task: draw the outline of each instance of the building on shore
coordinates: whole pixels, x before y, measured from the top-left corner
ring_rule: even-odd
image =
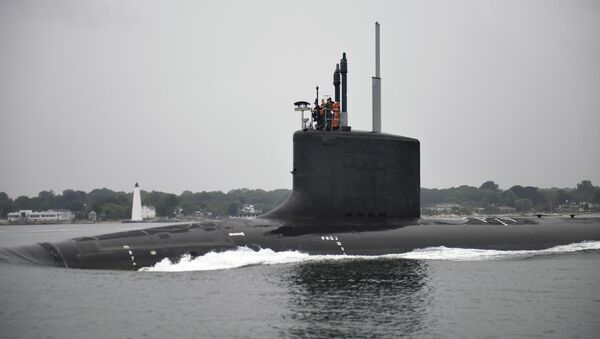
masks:
[[[256,216],[262,213],[262,209],[256,208],[254,205],[250,204],[243,204],[241,208],[238,209],[238,216]]]
[[[19,212],[13,212],[8,214],[8,218],[9,222],[39,223],[52,222],[69,222],[74,219],[74,215],[71,211],[67,210],[55,210],[39,211],[39,212],[31,210],[20,210]]]
[[[207,218],[211,218],[212,216],[212,212],[208,211],[204,209],[202,209],[194,212],[195,217],[198,218],[202,219]]]
[[[142,219],[146,220],[147,219],[151,219],[156,218],[156,212],[155,208],[156,207],[143,205],[141,209],[141,213]]]
[[[97,214],[96,212],[92,210],[88,215],[88,220],[91,221],[97,221]]]
[[[464,207],[460,204],[452,203],[440,203],[435,205],[434,204],[433,208],[436,212],[457,213],[457,212]]]

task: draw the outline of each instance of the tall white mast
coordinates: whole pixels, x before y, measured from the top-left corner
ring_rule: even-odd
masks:
[[[375,77],[372,77],[372,109],[373,113],[372,122],[372,128],[373,132],[380,133],[381,131],[381,89],[380,66],[380,25],[377,21],[375,24]]]

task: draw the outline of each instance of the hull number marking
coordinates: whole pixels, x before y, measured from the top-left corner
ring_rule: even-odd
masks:
[[[135,257],[129,245],[123,245],[123,249],[127,250],[127,251],[129,255],[133,266],[137,266],[137,263],[135,261]]]
[[[321,240],[326,241],[334,241],[341,251],[343,255],[346,255],[346,253],[342,243],[340,239],[336,236],[330,235],[326,235],[328,236],[321,236]]]

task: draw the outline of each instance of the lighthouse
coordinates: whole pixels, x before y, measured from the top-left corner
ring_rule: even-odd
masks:
[[[132,210],[131,221],[142,221],[142,209],[141,200],[140,189],[138,183],[136,183],[134,188]]]

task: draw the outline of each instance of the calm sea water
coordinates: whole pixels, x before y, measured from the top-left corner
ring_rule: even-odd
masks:
[[[398,337],[577,338],[598,338],[600,331],[600,243],[589,246],[568,246],[551,251],[507,253],[445,249],[430,249],[409,255],[374,258],[316,258],[297,253],[249,253],[243,250],[176,264],[164,263],[154,271],[132,272],[77,270],[22,265],[0,262],[0,338],[147,338],[348,337]],[[0,226],[0,248],[138,228],[139,224],[103,224],[89,225]]]

